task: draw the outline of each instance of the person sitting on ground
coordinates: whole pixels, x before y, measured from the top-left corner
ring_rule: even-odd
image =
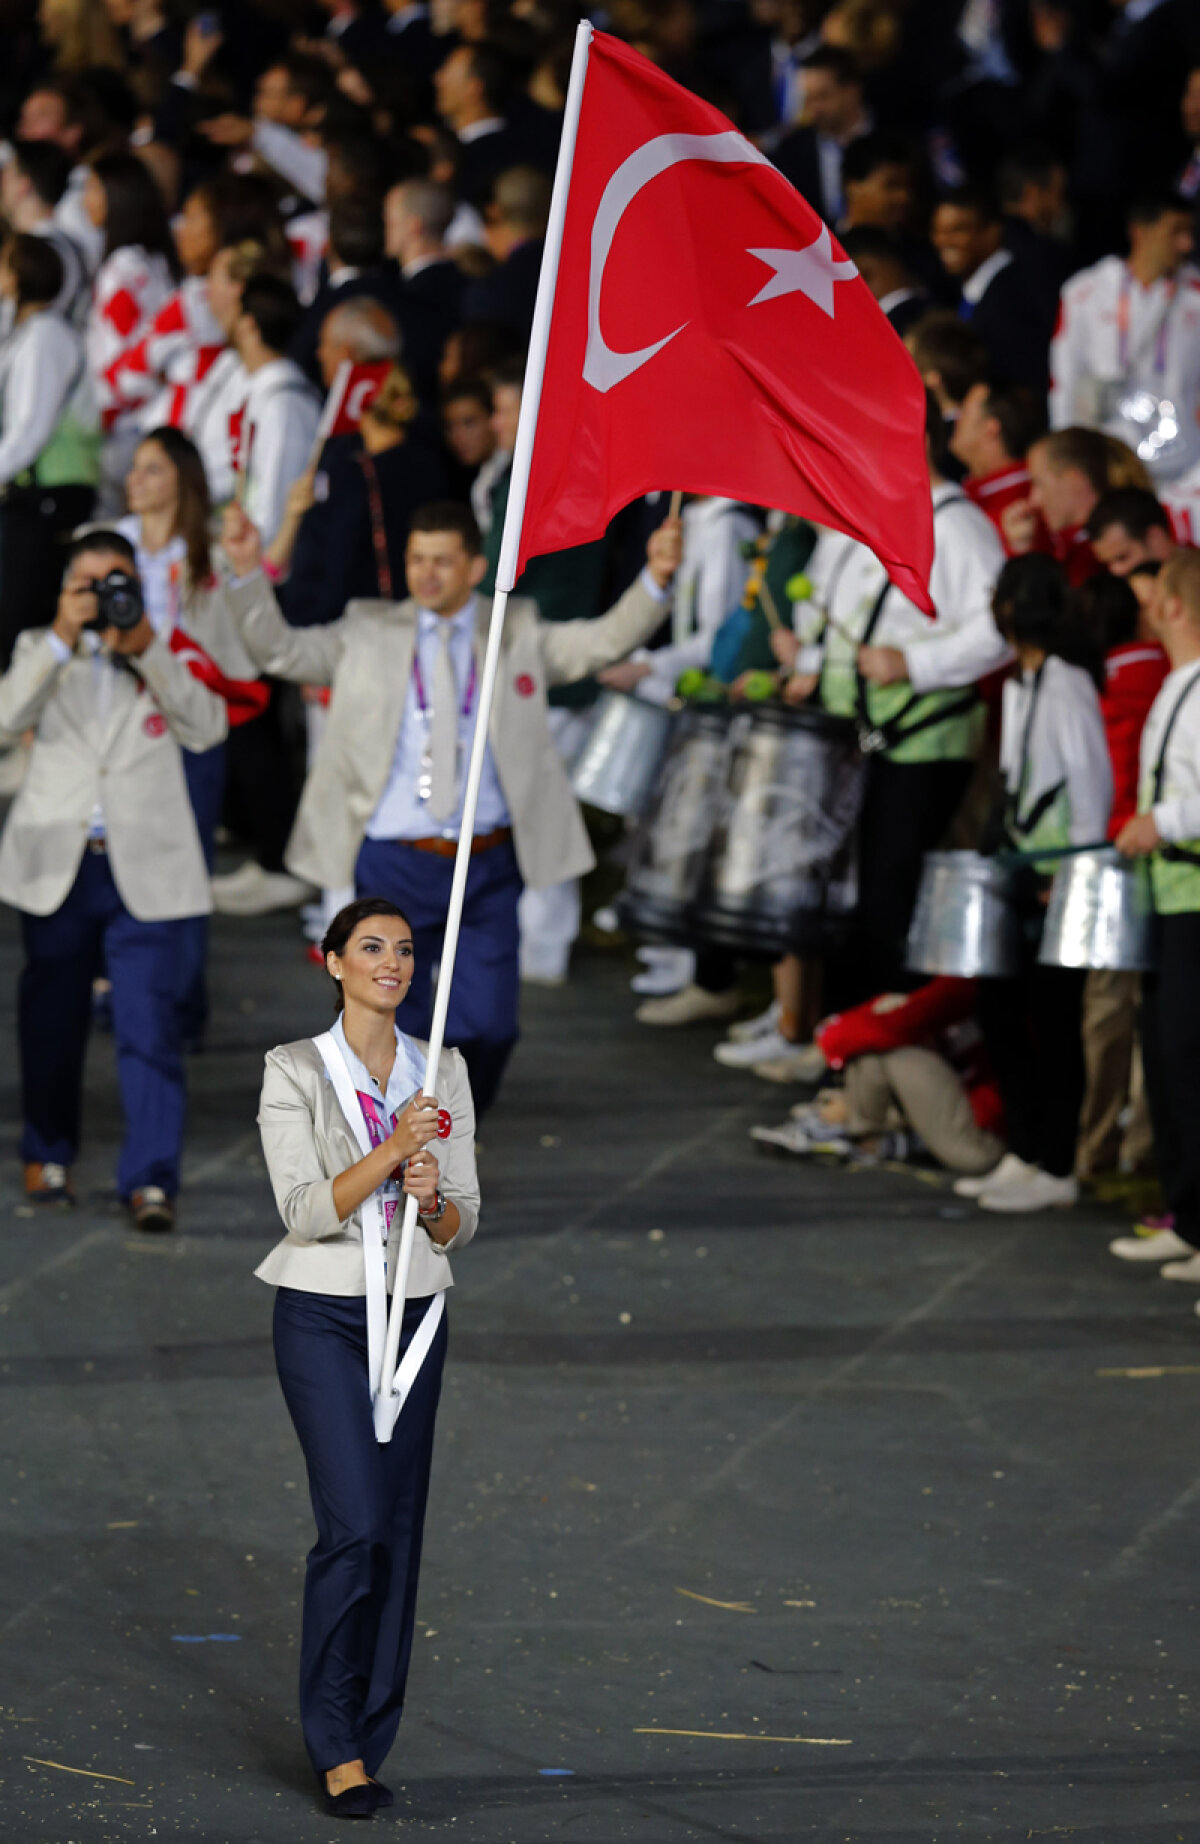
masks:
[[[831,1070],[845,1070],[844,1088],[824,1090],[815,1104],[799,1104],[781,1127],[752,1127],[750,1136],[759,1144],[793,1154],[832,1153],[854,1160],[907,1159],[924,1150],[950,1171],[970,1175],[992,1171],[1003,1156],[1002,1108],[974,1017],[975,982],[939,977],[909,994],[886,994],[819,1023],[813,1040]]]

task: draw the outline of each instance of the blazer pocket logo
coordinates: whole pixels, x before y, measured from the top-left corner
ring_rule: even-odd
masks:
[[[145,735],[152,738],[158,738],[165,734],[168,726],[165,718],[160,713],[154,713],[146,717],[143,723],[143,730]]]
[[[450,1136],[453,1124],[452,1117],[448,1111],[440,1109],[438,1113],[438,1119],[437,1134],[440,1139],[445,1139]]]
[[[527,698],[533,695],[536,689],[536,683],[533,677],[525,672],[517,676],[515,680],[515,689],[519,696]]]

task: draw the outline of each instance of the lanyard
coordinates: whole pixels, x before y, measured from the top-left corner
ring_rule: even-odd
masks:
[[[1117,313],[1118,329],[1118,365],[1121,376],[1125,377],[1130,369],[1129,341],[1130,335],[1132,281],[1127,267],[1122,274]],[[1165,372],[1169,331],[1178,289],[1175,277],[1167,281],[1165,305],[1157,327],[1154,342],[1154,376],[1161,381]],[[1139,361],[1144,354],[1137,355]]]
[[[419,638],[418,645],[414,650],[413,661],[413,679],[421,715],[424,719],[429,717],[429,707],[419,655]],[[473,649],[466,693],[460,714],[464,718],[469,716],[474,702],[477,677],[477,664]]]
[[[364,475],[375,557],[377,579],[380,593],[389,600],[395,599],[390,559],[388,552],[381,494],[377,472],[372,458],[364,448],[357,456]]]

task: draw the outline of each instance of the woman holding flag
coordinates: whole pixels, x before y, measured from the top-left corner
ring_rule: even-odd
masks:
[[[339,1015],[327,1033],[276,1048],[267,1055],[259,1116],[265,1159],[287,1234],[256,1271],[277,1288],[273,1337],[280,1382],[305,1456],[318,1538],[307,1560],[300,1672],[301,1723],[310,1758],[323,1783],[330,1815],[363,1819],[394,1801],[375,1777],[397,1734],[409,1664],[435,1417],[446,1345],[445,1292],[453,1282],[446,1254],[474,1236],[479,1206],[471,1096],[461,1054],[446,1050],[438,1061],[438,1101],[421,1093],[427,1045],[404,1035],[394,1019],[414,976],[413,930],[394,903],[366,897],[339,911],[322,943],[326,967],[335,984]],[[378,1441],[373,1415],[400,1239],[398,1205],[405,1194],[418,1200],[418,1230],[406,1286],[398,1379],[405,1401],[389,1440]]]

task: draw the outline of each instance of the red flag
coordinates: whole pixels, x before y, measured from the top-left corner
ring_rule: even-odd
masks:
[[[570,179],[517,569],[531,556],[598,538],[619,509],[641,493],[665,487],[729,496],[806,516],[856,536],[873,550],[905,593],[927,610],[933,531],[924,442],[925,390],[908,353],[822,221],[778,171],[717,112],[625,45],[602,33],[591,39]]]
[[[341,365],[333,382],[322,417],[322,429],[325,437],[357,432],[365,411],[374,400],[393,365],[391,360]]]

